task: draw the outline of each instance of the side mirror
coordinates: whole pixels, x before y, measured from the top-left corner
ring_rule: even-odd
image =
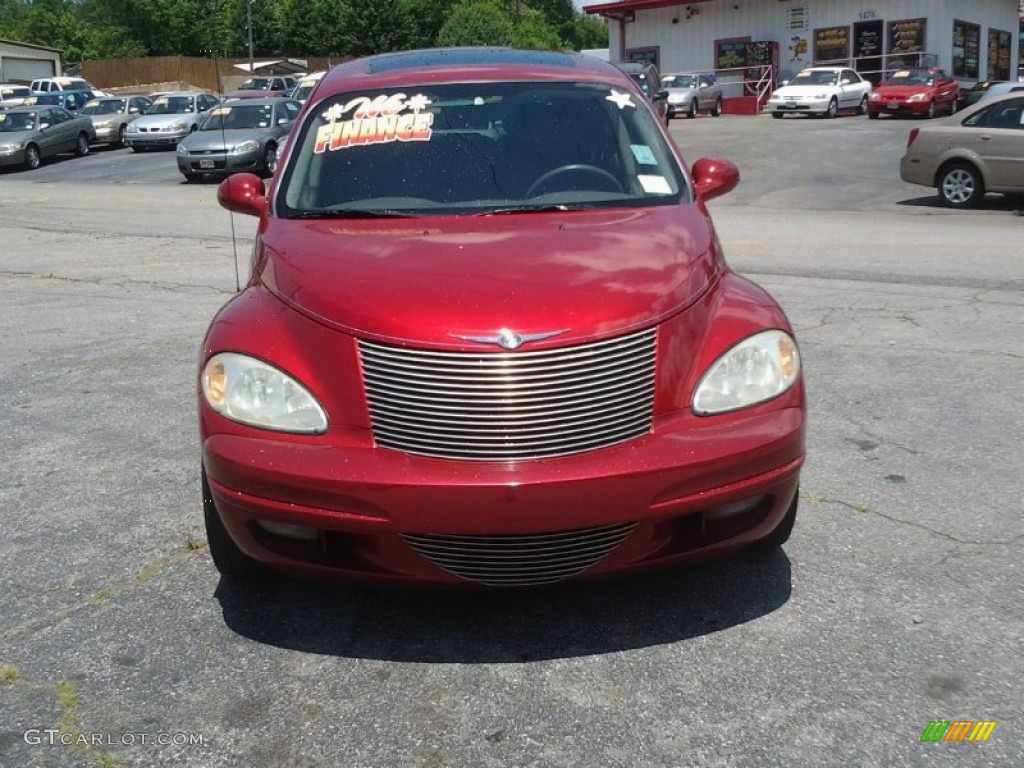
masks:
[[[45,122],[41,122],[43,123],[40,123],[40,130],[44,130],[50,127],[50,123]]]
[[[668,95],[668,90],[662,89],[654,94],[654,101],[658,101],[667,99]]]
[[[841,80],[840,85],[848,85],[852,83],[852,82],[849,78],[845,78]]]
[[[218,190],[218,200],[222,207],[238,213],[260,217],[266,214],[269,208],[269,201],[266,196],[264,181],[259,177],[250,173],[240,173],[229,176],[221,183]]]
[[[781,80],[780,86],[784,86],[788,85],[789,81],[790,80],[783,80],[782,82]]]
[[[693,166],[691,171],[698,198],[704,201],[723,195],[735,188],[739,182],[740,176],[738,169],[733,163],[720,158],[706,157],[698,160]]]

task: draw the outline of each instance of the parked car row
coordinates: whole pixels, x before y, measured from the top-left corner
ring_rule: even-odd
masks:
[[[73,152],[78,156],[87,155],[96,136],[92,121],[87,117],[74,115],[62,107],[52,106],[29,106],[25,107],[15,107],[0,113],[0,166],[21,165],[31,170],[39,167],[43,159],[65,152]]]

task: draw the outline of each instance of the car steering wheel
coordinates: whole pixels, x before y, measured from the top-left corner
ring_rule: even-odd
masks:
[[[619,193],[626,192],[621,182],[610,172],[597,166],[580,163],[575,163],[557,167],[546,172],[533,182],[524,195],[529,198],[548,181],[557,176],[569,173],[585,173],[600,177],[613,183]]]

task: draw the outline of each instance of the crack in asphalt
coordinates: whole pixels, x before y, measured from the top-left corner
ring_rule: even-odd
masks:
[[[234,238],[229,234],[210,234],[202,235],[185,232],[163,233],[135,232],[120,232],[107,229],[96,229],[85,227],[59,227],[48,225],[27,223],[23,220],[0,218],[0,226],[6,229],[18,229],[49,234],[58,233],[79,236],[93,236],[99,239],[107,240],[114,238],[129,240],[135,238],[156,239],[172,241],[186,240],[194,242],[211,241],[222,243],[231,243],[235,241],[251,244],[255,238],[240,236]]]
[[[157,557],[136,573],[103,588],[76,602],[28,619],[0,633],[0,641],[9,641],[60,623],[81,611],[88,608],[101,605],[116,597],[133,589],[144,585],[172,566],[184,561],[207,547],[206,540],[195,541],[189,538],[184,549]]]
[[[197,284],[175,283],[141,280],[129,278],[122,280],[107,280],[100,278],[92,278],[61,276],[51,272],[46,274],[29,272],[7,271],[0,271],[0,279],[47,280],[77,284],[89,284],[104,287],[143,287],[177,293],[198,289],[205,289],[220,294],[232,295],[237,292],[233,289],[226,289],[206,284]]]

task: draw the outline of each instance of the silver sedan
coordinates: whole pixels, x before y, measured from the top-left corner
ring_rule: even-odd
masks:
[[[30,170],[38,168],[44,158],[67,152],[73,152],[79,156],[87,155],[95,135],[91,120],[86,117],[75,116],[63,108],[50,106],[33,107],[19,107],[0,113],[0,165],[21,165]]]
[[[214,109],[196,132],[182,141],[177,148],[178,168],[188,181],[196,181],[206,175],[224,176],[236,172],[246,171],[269,176],[276,171],[278,148],[301,110],[301,104],[293,99],[281,98],[232,100]]]
[[[131,96],[129,97],[111,97],[94,99],[87,102],[79,113],[91,119],[96,132],[95,143],[118,143],[126,147],[125,137],[126,126],[151,106],[151,100],[142,96]]]

